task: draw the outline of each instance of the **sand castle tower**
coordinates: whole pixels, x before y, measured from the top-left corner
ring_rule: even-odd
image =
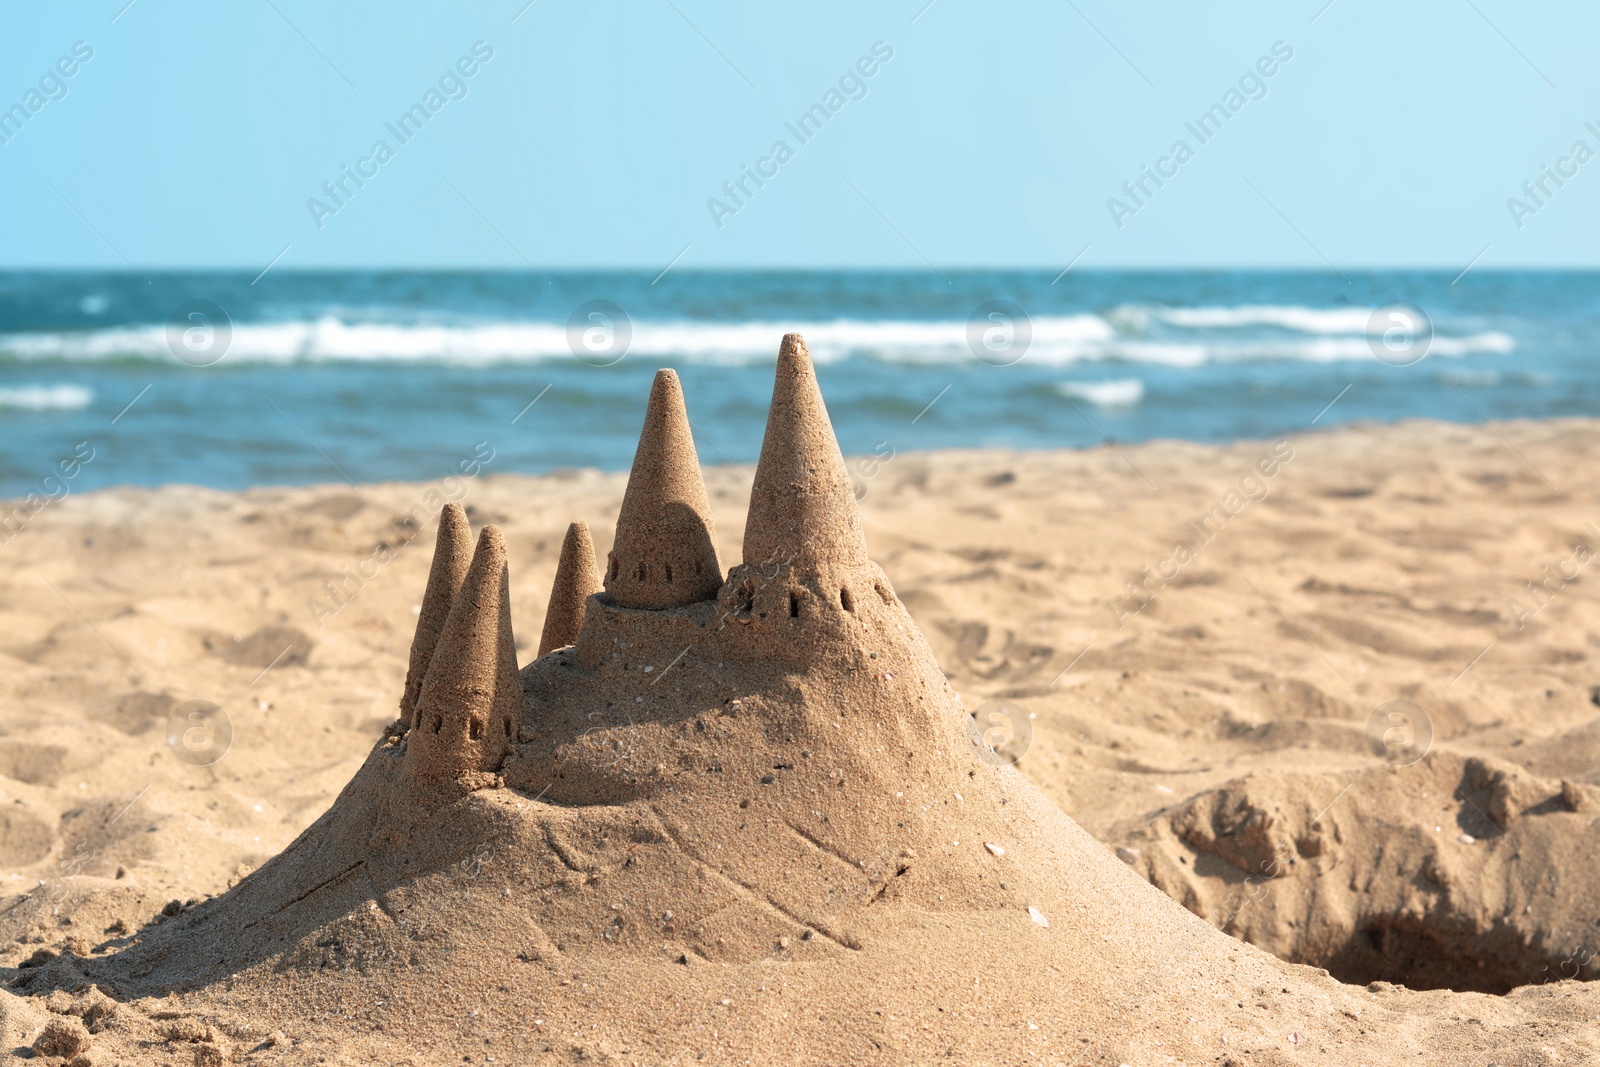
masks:
[[[510,612],[508,567],[504,541],[498,526],[484,527],[469,567],[435,645],[415,707],[414,723],[407,737],[406,768],[411,774],[431,778],[448,778],[498,769],[515,738],[523,704]]]
[[[466,575],[471,559],[471,534],[464,510],[458,503],[445,504],[440,515],[434,555],[412,645],[404,692],[400,702],[400,727],[407,730],[414,723],[416,707],[433,653],[444,627],[452,605]]]
[[[896,603],[884,574],[869,559],[856,501],[804,340],[799,334],[786,334],[781,341],[768,420],[750,500],[741,565],[733,569],[721,596],[724,608],[739,617],[758,620],[817,619],[848,622],[871,596],[891,605]]]
[[[603,587],[609,601],[619,607],[661,610],[714,599],[723,579],[716,552],[709,506],[677,374],[663,369],[655,377],[640,438],[618,519]]]
[[[602,590],[602,582],[589,529],[584,522],[573,522],[569,526],[563,543],[546,613],[537,655],[542,656],[551,651],[571,645],[577,640],[585,614],[588,597]]]
[[[743,549],[746,566],[783,560],[804,572],[824,563],[852,565],[866,562],[867,552],[853,491],[803,336],[792,333],[782,337],[768,419],[752,491]]]

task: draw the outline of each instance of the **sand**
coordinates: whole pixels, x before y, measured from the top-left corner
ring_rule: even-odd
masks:
[[[1065,453],[960,452],[841,462],[800,346],[785,347],[760,469],[715,467],[694,478],[677,381],[658,378],[629,509],[622,475],[452,477],[431,485],[94,492],[55,503],[9,544],[0,590],[0,962],[2,1046],[81,1063],[910,1063],[1559,1064],[1600,1058],[1596,973],[1600,715],[1589,658],[1600,616],[1585,583],[1600,499],[1586,477],[1600,438],[1592,423],[1361,426],[1222,448],[1166,442]],[[681,601],[682,575],[739,556],[713,598]],[[440,509],[461,502],[473,542]]]

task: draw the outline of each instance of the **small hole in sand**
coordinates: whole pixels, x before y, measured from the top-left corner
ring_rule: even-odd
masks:
[[[474,719],[469,722],[469,737],[473,740],[481,739],[484,731],[483,723],[478,720]]]
[[[509,738],[512,736],[513,728],[512,722],[509,719],[504,721],[503,725],[505,737]]]
[[[637,567],[636,576],[638,580],[642,582],[647,580],[647,566],[642,560]]]
[[[614,579],[619,575],[619,563],[614,555],[609,558],[609,578]]]
[[[789,608],[789,617],[794,618],[799,617],[799,595],[795,592],[791,591],[788,598]]]
[[[442,716],[435,715],[433,722],[433,732],[438,735],[441,732],[443,723]]]
[[[669,584],[673,583],[673,570],[672,565],[668,564],[664,566],[665,582]]]
[[[854,612],[855,608],[853,597],[848,588],[841,587],[840,592],[840,602],[843,609],[848,612]]]

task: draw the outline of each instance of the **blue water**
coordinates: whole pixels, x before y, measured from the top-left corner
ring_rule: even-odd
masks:
[[[249,274],[0,273],[0,497],[52,491],[46,480],[86,444],[94,459],[73,466],[72,491],[114,484],[190,483],[229,489],[262,484],[437,479],[488,443],[488,472],[627,468],[653,371],[663,365],[680,370],[703,463],[752,462],[758,453],[777,342],[786,329],[806,332],[844,451],[863,454],[948,447],[1056,448],[1171,437],[1216,443],[1365,420],[1429,417],[1463,422],[1600,414],[1600,376],[1594,373],[1600,325],[1600,273],[1473,271],[1452,284],[1451,273],[1113,272],[894,272],[582,273],[297,273],[276,269],[255,283]],[[1426,349],[1419,318],[1371,320],[1374,308],[1406,300],[1432,323]],[[574,313],[596,300],[613,306],[569,329]]]

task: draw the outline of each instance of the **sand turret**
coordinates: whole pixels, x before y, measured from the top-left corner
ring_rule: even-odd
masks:
[[[715,548],[713,524],[677,374],[663,369],[655,377],[640,438],[619,516],[603,585],[609,600],[617,606],[657,610],[680,607],[715,598],[723,579]]]
[[[498,526],[484,527],[469,568],[440,635],[416,705],[415,724],[407,739],[406,769],[425,777],[444,778],[497,769],[515,738],[523,702],[510,614],[508,565],[504,541]]]
[[[572,522],[564,540],[548,605],[538,650],[539,656],[574,643],[581,628],[589,596],[602,590],[602,583],[589,529],[584,522]]]
[[[852,486],[816,379],[810,356],[801,335],[790,333],[782,338],[768,420],[752,491],[743,546],[743,563],[747,566],[785,566],[806,573],[823,564],[848,565],[867,563],[866,547]]]
[[[435,648],[471,561],[471,540],[470,529],[464,510],[459,504],[449,503],[441,510],[434,555],[411,649],[404,691],[400,703],[400,721],[406,729],[414,724],[414,713]]]

